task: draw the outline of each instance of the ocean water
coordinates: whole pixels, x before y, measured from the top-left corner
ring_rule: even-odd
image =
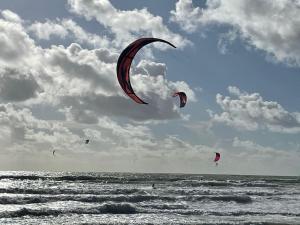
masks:
[[[0,172],[0,224],[96,224],[271,224],[300,224],[300,177],[248,176],[218,175],[152,174],[114,173],[75,173],[67,172],[59,173],[37,172]],[[155,190],[150,186],[155,183]]]

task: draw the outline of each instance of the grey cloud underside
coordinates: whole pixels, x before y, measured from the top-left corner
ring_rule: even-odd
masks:
[[[0,81],[1,79],[0,88],[0,97],[3,101],[12,102],[24,101],[28,99],[36,97],[41,90],[40,86],[39,85],[32,74],[22,74],[24,73],[15,69],[5,68],[4,71],[0,72]]]
[[[178,112],[173,110],[173,103],[169,100],[165,100],[160,102],[161,108],[155,101],[152,105],[150,100],[149,105],[138,105],[134,102],[131,102],[130,99],[119,96],[90,95],[83,97],[78,96],[74,97],[64,97],[61,102],[63,107],[71,107],[70,112],[75,115],[79,122],[84,121],[87,123],[97,122],[97,116],[104,115],[109,115],[117,117],[126,117],[137,121],[156,120],[166,120],[180,118]],[[77,117],[81,115],[86,119],[82,120]],[[160,96],[152,96],[152,97],[160,98]]]
[[[76,44],[72,44],[67,50],[60,48],[54,48],[50,50],[49,64],[55,67],[59,67],[66,76],[70,76],[70,78],[76,77],[85,81],[89,81],[94,88],[98,87],[102,89],[107,92],[116,89],[114,80],[107,77],[108,73],[113,78],[115,72],[111,66],[104,68],[104,65],[100,65],[98,66],[87,60],[90,60],[86,57],[84,58],[76,55],[74,48],[82,49]],[[75,54],[73,55],[68,55],[69,52]],[[108,57],[104,56],[103,58],[107,59]],[[83,62],[80,61],[83,60]]]

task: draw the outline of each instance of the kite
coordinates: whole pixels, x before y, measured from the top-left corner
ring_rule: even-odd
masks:
[[[90,140],[88,139],[86,139],[85,142],[85,144],[88,144]]]
[[[162,42],[168,44],[173,47],[176,48],[174,45],[169,42],[162,39],[154,38],[140,38],[132,43],[123,50],[118,59],[117,66],[117,76],[119,83],[121,87],[127,95],[137,103],[142,104],[148,104],[136,95],[131,85],[129,74],[130,74],[130,67],[134,57],[141,48],[146,45],[153,42]]]
[[[216,164],[216,166],[219,164],[217,163],[220,159],[220,153],[216,152],[214,153],[216,153],[214,161]]]
[[[173,97],[179,96],[180,98],[180,108],[184,107],[185,106],[187,101],[187,97],[185,93],[183,92],[175,92],[173,95]]]

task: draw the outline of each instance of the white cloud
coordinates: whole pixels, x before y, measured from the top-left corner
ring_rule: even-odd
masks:
[[[37,21],[29,26],[27,29],[40,39],[49,40],[53,35],[62,39],[68,38],[73,40],[81,44],[86,44],[95,48],[104,47],[112,47],[110,44],[110,40],[105,36],[101,36],[87,32],[80,26],[77,23],[70,19],[58,19],[55,21],[51,21],[49,20],[43,23]]]
[[[266,101],[261,97],[259,93],[255,93],[249,94],[246,92],[242,92],[236,87],[229,86],[228,89],[229,93],[238,99],[233,99],[228,96],[224,97],[220,94],[216,94],[216,99],[217,103],[223,111],[222,113],[218,114],[211,112],[210,115],[213,122],[224,123],[230,126],[240,129],[251,130],[266,129],[274,132],[291,133],[296,133],[300,132],[300,113],[296,112],[291,113],[284,109],[279,103],[272,101]]]
[[[141,60],[137,66],[136,67],[135,73],[138,73],[151,76],[160,76],[158,75],[164,76],[166,75],[166,71],[167,69],[166,64],[162,63],[158,63],[146,60]]]
[[[1,48],[0,55],[0,63],[1,65],[1,61],[5,61],[5,65],[10,64],[16,65],[22,57],[28,57],[35,48],[35,44],[33,40],[28,36],[23,26],[20,24],[15,23],[8,20],[2,19],[0,19],[0,50]]]
[[[292,65],[300,66],[300,49],[299,45],[300,31],[300,20],[298,15],[300,14],[300,5],[299,1],[281,0],[272,0],[268,1],[260,0],[255,1],[249,0],[234,0],[230,1],[224,0],[206,0],[206,8],[194,7],[191,0],[179,0],[176,4],[176,9],[172,12],[171,20],[178,23],[183,29],[189,32],[193,32],[198,29],[200,30],[208,25],[225,25],[238,32],[240,38],[250,45],[257,49],[262,50],[273,57],[276,61],[283,62]],[[232,36],[228,36],[230,41],[232,41]],[[223,43],[225,37],[222,37]],[[219,46],[224,48],[224,45]]]
[[[15,13],[9,10],[4,10],[2,11],[1,12],[1,13],[4,19],[11,22],[17,23],[21,23],[23,22],[21,18]]]
[[[90,0],[86,1],[82,0],[68,0],[70,7],[71,11],[79,15],[83,16],[88,20],[95,19],[106,28],[110,30],[115,37],[114,43],[118,46],[123,47],[138,37],[145,36],[160,38],[170,41],[173,44],[178,47],[184,47],[190,43],[190,42],[178,34],[174,33],[168,29],[168,27],[163,23],[163,19],[159,16],[155,16],[150,13],[146,8],[140,10],[136,9],[132,10],[119,10],[114,7],[108,0]],[[167,47],[164,45],[155,45],[157,46],[161,46],[162,49]]]
[[[39,39],[49,40],[51,37],[52,36],[56,36],[61,38],[65,38],[67,36],[68,32],[64,26],[60,24],[50,21],[48,21],[44,23],[38,22],[36,22],[30,25],[30,26],[28,29],[33,32]]]
[[[198,7],[193,7],[192,2],[192,0],[179,0],[176,4],[176,9],[171,11],[171,21],[176,22],[180,25],[182,29],[188,32],[192,32],[196,31],[197,28],[201,22],[201,17],[203,13],[203,9],[202,9]]]

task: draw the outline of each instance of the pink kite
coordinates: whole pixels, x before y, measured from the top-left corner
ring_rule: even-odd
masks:
[[[215,158],[214,161],[216,164],[217,165],[219,164],[217,163],[220,159],[220,153],[216,152]]]

